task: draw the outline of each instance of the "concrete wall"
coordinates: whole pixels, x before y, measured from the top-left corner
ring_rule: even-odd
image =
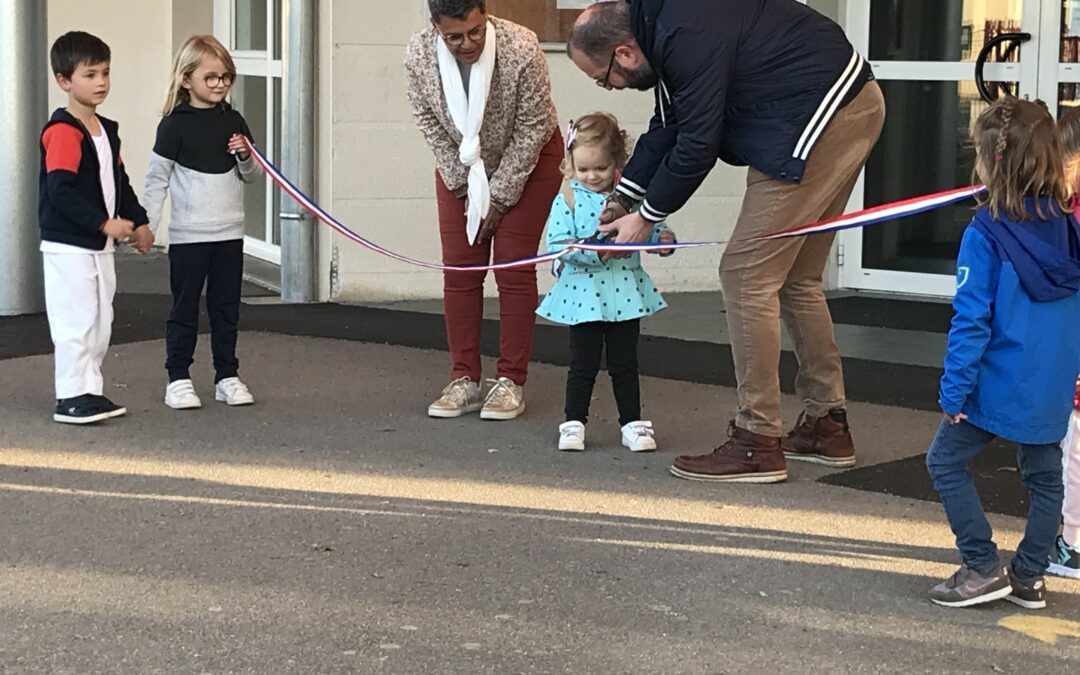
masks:
[[[404,0],[398,3],[333,2],[331,19],[321,15],[323,44],[329,40],[332,97],[320,92],[320,101],[332,100],[332,110],[319,118],[324,126],[329,116],[333,131],[321,134],[320,157],[331,157],[331,186],[320,186],[320,195],[343,222],[396,250],[421,259],[437,261],[440,255],[433,187],[434,162],[412,120],[405,94],[404,49],[410,35],[427,24],[426,0]],[[333,234],[323,256],[326,275],[334,279],[331,297],[341,300],[375,300],[441,297],[441,274],[414,269],[365,251]],[[652,94],[601,91],[573,66],[560,50],[549,53],[555,101],[563,124],[572,117],[594,110],[614,111],[633,135],[644,131],[652,111]],[[734,222],[744,188],[744,170],[719,165],[689,205],[670,221],[681,239],[726,239]],[[660,286],[667,290],[716,289],[719,247],[682,252],[662,261],[649,256],[645,263]],[[539,275],[545,290],[551,275]]]
[[[112,49],[112,88],[109,96],[98,112],[119,122],[126,169],[137,194],[141,195],[143,182],[154,140],[175,47],[191,33],[212,33],[212,0],[141,0],[137,2],[106,0],[94,4],[91,12],[85,3],[78,0],[48,0],[48,32],[50,45],[59,35],[72,30],[85,30],[103,39]],[[67,96],[54,83],[49,96],[50,110],[67,105]],[[164,242],[164,227],[158,240]]]

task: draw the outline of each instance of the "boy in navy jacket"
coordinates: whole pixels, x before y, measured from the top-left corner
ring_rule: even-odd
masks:
[[[71,32],[59,37],[50,50],[51,63],[57,83],[68,95],[68,107],[56,110],[41,133],[41,165],[39,195],[39,222],[41,233],[47,311],[55,353],[56,422],[86,424],[125,414],[127,410],[104,397],[101,367],[109,345],[113,315],[112,303],[116,284],[113,254],[115,241],[130,242],[139,252],[147,252],[154,241],[146,214],[136,198],[121,160],[117,123],[96,115],[96,109],[109,94],[110,49],[101,39],[83,32]]]

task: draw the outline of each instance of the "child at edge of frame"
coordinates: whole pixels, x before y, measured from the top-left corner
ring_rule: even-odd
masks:
[[[1074,392],[1074,410],[1071,416],[1068,433],[1062,445],[1063,460],[1064,501],[1062,510],[1063,526],[1051,554],[1047,572],[1052,575],[1069,578],[1080,579],[1080,376],[1078,376]],[[1066,180],[1072,199],[1071,205],[1075,214],[1080,203],[1080,108],[1071,108],[1057,123],[1063,151]]]
[[[102,367],[111,339],[116,282],[114,252],[116,243],[130,243],[140,254],[148,251],[154,242],[147,215],[133,191],[123,163],[117,123],[96,113],[110,92],[111,50],[104,41],[86,32],[72,31],[58,37],[50,49],[50,60],[56,83],[67,95],[68,105],[54,112],[40,135],[39,221],[47,316],[55,353],[55,422],[86,425],[125,415],[128,410],[105,397]]]
[[[252,136],[243,116],[226,101],[236,78],[236,67],[227,49],[211,35],[195,35],[186,40],[175,55],[165,103],[145,181],[144,195],[152,229],[159,226],[166,195],[171,198],[171,216],[168,228],[172,305],[166,327],[166,368],[168,379],[163,402],[173,410],[191,410],[202,406],[190,373],[198,337],[199,305],[204,287],[211,332],[210,336],[215,374],[214,398],[230,406],[252,405],[255,399],[239,376],[239,361],[236,354],[243,274],[244,184],[253,182],[259,170],[244,141]]]
[[[974,127],[975,170],[987,190],[961,241],[957,262],[957,288],[939,399],[944,418],[927,454],[926,464],[954,534],[962,565],[956,573],[929,591],[931,602],[948,607],[967,607],[1003,599],[1030,610],[1046,607],[1044,576],[1058,529],[1063,496],[1061,443],[1069,422],[1076,373],[1080,372],[1080,239],[1080,228],[1070,209],[1060,140],[1052,116],[1039,104],[1008,97],[991,105],[979,117]],[[1029,491],[1030,504],[1024,535],[1009,566],[1002,563],[968,465],[995,437],[1016,443],[1020,479]]]
[[[558,450],[579,451],[585,450],[585,432],[594,385],[604,351],[618,409],[622,445],[635,452],[650,451],[657,449],[652,422],[641,418],[641,401],[637,354],[641,318],[655,314],[667,306],[647,272],[642,268],[640,252],[625,258],[605,260],[595,252],[573,251],[555,261],[557,281],[537,309],[537,314],[553,322],[569,326],[571,360],[566,383],[565,422],[559,426]],[[630,140],[613,115],[599,112],[582,116],[568,126],[563,172],[570,183],[570,197],[559,194],[553,202],[547,225],[547,244],[550,251],[560,250],[573,241],[596,236],[601,210],[629,156]],[[675,243],[674,233],[662,222],[654,228],[649,243]],[[670,248],[660,255],[671,255]]]

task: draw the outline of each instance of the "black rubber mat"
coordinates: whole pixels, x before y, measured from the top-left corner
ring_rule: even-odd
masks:
[[[953,313],[951,304],[938,302],[929,302],[900,299],[891,299],[860,296],[833,298],[828,301],[834,323],[839,324],[942,333],[947,333]]]
[[[377,308],[327,304],[303,305],[243,305],[240,324],[244,330],[379,343],[438,350],[446,350],[445,328],[442,315]],[[852,400],[934,411],[940,369],[851,358],[843,359],[848,396]],[[734,369],[729,345],[642,335],[639,352],[640,370],[645,375],[712,385],[735,386]],[[170,301],[168,295],[126,294],[116,296],[112,344],[121,344],[162,338]],[[51,353],[51,344],[45,315],[0,319],[0,359]],[[535,331],[533,361],[568,366],[569,352],[567,328],[540,324]],[[498,356],[498,321],[485,320],[481,346],[486,356]],[[781,360],[781,380],[784,391],[792,394],[797,365],[793,353],[783,352]],[[202,332],[209,330],[205,312],[199,320]]]
[[[990,512],[1022,517],[1026,517],[1028,506],[1027,490],[1022,486],[1016,466],[1016,447],[1003,441],[995,441],[974,460],[970,468],[985,509]],[[940,501],[928,475],[924,454],[908,458],[862,468],[857,468],[823,477],[819,482],[826,484],[934,502]]]

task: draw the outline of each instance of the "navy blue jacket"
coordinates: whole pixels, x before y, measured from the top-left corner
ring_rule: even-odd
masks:
[[[617,189],[622,195],[642,204],[641,215],[656,223],[685,205],[719,159],[736,166],[749,165],[774,178],[796,183],[801,180],[810,151],[837,111],[853,99],[872,76],[868,63],[857,53],[837,24],[795,0],[627,0],[631,7],[632,33],[660,80],[656,88],[656,110],[648,132],[641,137]]]
[[[98,155],[91,136],[85,126],[64,109],[57,109],[42,132],[40,145],[41,163],[39,183],[39,223],[42,240],[61,243],[99,251],[105,249],[107,238],[101,229],[109,218],[120,217],[133,221],[136,226],[147,225],[148,218],[132,189],[121,159],[117,122],[98,116],[99,121],[110,142],[116,194],[114,214],[107,211],[101,184]]]
[[[993,434],[1018,443],[1056,444],[1065,436],[1071,414],[1075,380],[1080,369],[1080,230],[1074,217],[1058,214],[1043,200],[1044,219],[1034,218],[1022,221],[994,220],[987,209],[979,209],[963,236],[957,262],[957,289],[953,304],[955,309],[940,388],[940,405],[945,414],[965,413],[970,423]],[[1028,211],[1034,214],[1033,202],[1029,201]]]

